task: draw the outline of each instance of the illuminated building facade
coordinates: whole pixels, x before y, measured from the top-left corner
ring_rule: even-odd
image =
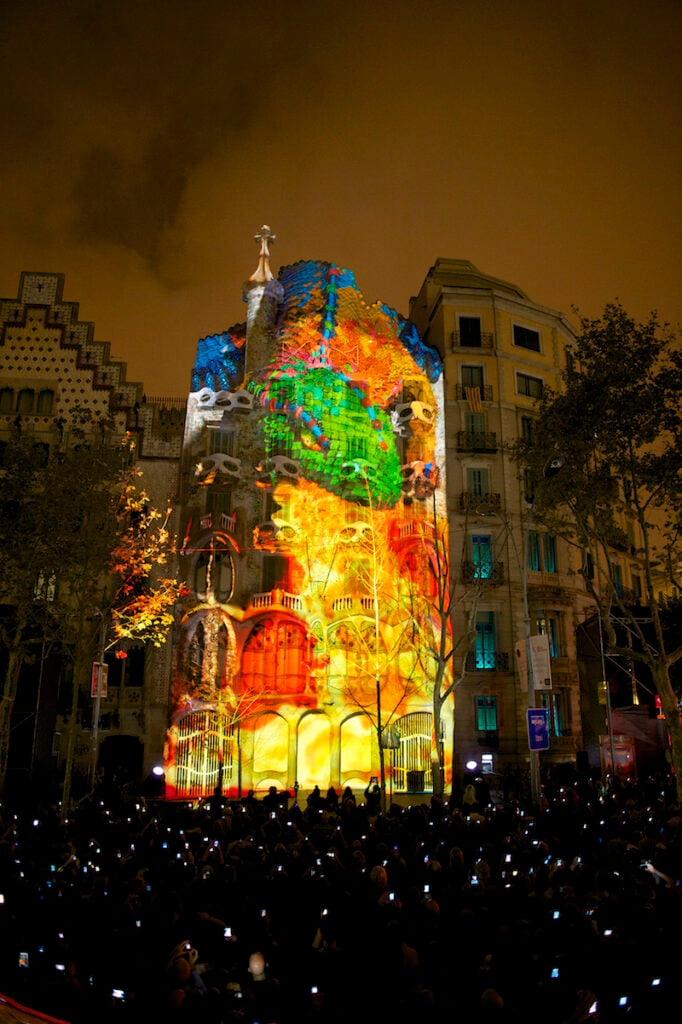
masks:
[[[528,766],[527,708],[528,693],[525,669],[525,634],[546,635],[551,668],[551,686],[536,687],[536,703],[549,709],[550,749],[540,755],[542,766],[575,761],[583,746],[575,626],[585,618],[590,603],[582,583],[580,554],[534,525],[531,498],[509,453],[509,445],[534,429],[534,401],[545,386],[556,387],[571,350],[574,333],[563,315],[532,302],[519,287],[484,274],[466,260],[438,259],[428,273],[417,296],[411,300],[409,314],[426,344],[435,348],[444,361],[447,489],[451,549],[461,553],[460,581],[463,588],[472,576],[486,576],[489,584],[477,599],[475,640],[464,665],[455,664],[455,675],[465,670],[456,693],[456,769],[461,773],[468,761],[495,773]],[[453,627],[457,633],[469,608],[466,599],[457,609]]]
[[[60,449],[82,443],[84,422],[95,432],[96,443],[117,444],[127,433],[136,440],[135,449],[145,488],[153,503],[164,509],[169,498],[175,498],[184,422],[185,399],[146,399],[141,384],[126,380],[126,363],[111,357],[109,343],[96,340],[93,323],[80,320],[78,303],[63,300],[64,274],[26,272],[21,275],[17,297],[0,300],[0,451],[17,430],[32,440],[37,461],[47,448]],[[130,644],[126,659],[116,658],[113,650],[105,657],[109,667],[107,694],[102,698],[99,725],[99,761],[112,768],[125,763],[133,776],[146,776],[161,755],[166,729],[171,644],[157,648]],[[32,664],[24,665],[15,703],[8,782],[59,778],[63,765],[66,713],[70,706],[70,670],[66,660],[44,644]],[[75,775],[88,773],[91,746],[92,700],[85,693],[79,709],[75,750]],[[4,592],[0,599],[11,611],[11,596]]]
[[[179,569],[191,592],[183,607],[175,645],[166,764],[167,794],[182,796],[264,789],[365,788],[384,760],[387,793],[430,790],[432,752],[437,749],[448,771],[447,745],[432,734],[430,667],[417,640],[420,616],[431,615],[433,530],[445,530],[442,360],[422,342],[413,324],[382,304],[366,304],[350,271],[323,262],[302,262],[283,268],[275,280],[269,266],[269,228],[261,229],[259,267],[245,285],[247,323],[199,341],[186,419],[182,468],[182,548]]]

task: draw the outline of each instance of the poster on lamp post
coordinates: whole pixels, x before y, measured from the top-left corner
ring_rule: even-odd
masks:
[[[104,663],[93,662],[91,680],[91,697],[96,698],[99,693],[100,698],[107,699],[108,669],[108,665]]]
[[[545,635],[536,635],[528,638],[527,644],[530,649],[530,654],[533,685],[533,689],[552,689],[551,670],[551,663],[549,647],[549,638]],[[527,686],[528,680],[526,642],[521,642],[516,645],[515,651],[520,678]]]
[[[534,689],[552,689],[550,649],[549,645],[549,637],[545,634],[531,636],[529,640],[530,654]]]
[[[527,712],[527,722],[528,728],[529,750],[534,751],[546,750],[550,748],[549,736],[549,710],[545,708],[530,708]]]

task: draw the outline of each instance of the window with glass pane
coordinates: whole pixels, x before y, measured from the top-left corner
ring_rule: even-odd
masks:
[[[519,394],[534,398],[541,398],[543,389],[543,380],[523,373],[517,373],[517,389]]]
[[[549,693],[544,693],[540,694],[540,706],[549,711],[549,722],[551,734],[558,737],[570,734],[570,726],[568,696],[566,689],[562,689]]]
[[[483,384],[483,366],[465,365],[461,367],[461,378],[463,387],[481,387]]]
[[[460,343],[462,346],[481,347],[481,322],[479,317],[459,316],[458,323]]]
[[[523,440],[528,443],[531,443],[533,438],[533,429],[534,421],[532,417],[528,416],[521,416],[521,435]]]
[[[263,558],[262,575],[263,579],[262,586],[263,591],[267,592],[277,588],[287,590],[289,585],[289,560],[286,556],[276,555],[265,555]]]
[[[513,324],[513,339],[516,346],[521,347],[538,352],[540,351],[540,335],[539,331],[516,324]]]
[[[471,494],[479,497],[489,493],[488,476],[488,468],[469,468],[467,471],[467,491]]]
[[[528,569],[535,571],[540,571],[540,548],[539,537],[536,531],[528,531]]]
[[[544,572],[557,573],[556,558],[556,547],[555,538],[550,534],[545,534],[543,538],[544,568]]]
[[[483,670],[496,669],[496,644],[495,639],[494,612],[481,612],[476,615],[475,662],[476,669]]]
[[[476,696],[475,700],[476,720],[476,727],[477,731],[496,731],[498,727],[497,722],[497,698],[493,696]]]
[[[492,570],[492,560],[491,539],[490,535],[473,535],[471,539],[471,545],[472,561],[474,568],[474,576],[478,579],[487,579],[491,576]]]
[[[537,635],[548,635],[550,657],[554,658],[560,657],[562,652],[560,623],[557,616],[553,615],[544,615],[536,619],[536,625]]]
[[[466,412],[465,415],[465,430],[469,433],[480,434],[485,432],[485,413]]]

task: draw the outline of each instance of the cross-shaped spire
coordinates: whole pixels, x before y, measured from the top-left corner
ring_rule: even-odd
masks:
[[[266,282],[274,278],[269,263],[269,243],[275,243],[276,236],[268,225],[263,225],[258,232],[254,235],[254,239],[260,244],[258,267],[248,280],[252,281],[261,282]]]

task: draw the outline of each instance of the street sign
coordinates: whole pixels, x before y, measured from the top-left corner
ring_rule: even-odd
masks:
[[[549,737],[549,710],[545,708],[532,708],[527,710],[527,716],[529,747],[531,751],[547,750],[550,746]]]

